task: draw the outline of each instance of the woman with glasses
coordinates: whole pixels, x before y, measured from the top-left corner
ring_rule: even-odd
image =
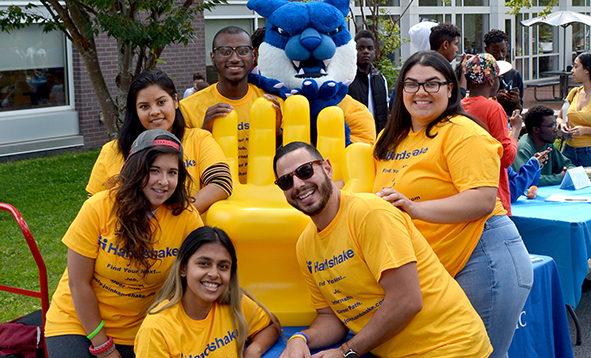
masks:
[[[533,281],[533,270],[528,253],[514,224],[508,217],[496,195],[499,178],[502,147],[477,121],[462,110],[458,82],[452,68],[443,56],[433,51],[415,52],[400,70],[392,113],[374,148],[376,175],[373,191],[411,216],[413,222],[429,242],[445,268],[458,282],[483,320],[494,349],[492,357],[505,357],[511,342],[514,330]]]
[[[591,167],[591,107],[589,103],[591,99],[591,52],[586,52],[581,54],[575,59],[573,67],[571,71],[575,82],[583,85],[571,90],[566,99],[570,104],[566,113],[567,119],[563,118],[562,111],[559,113],[557,121],[560,128],[567,140],[562,153],[576,166]]]

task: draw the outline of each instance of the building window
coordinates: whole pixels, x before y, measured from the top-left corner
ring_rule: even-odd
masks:
[[[484,52],[484,47],[483,38],[485,33],[490,29],[489,18],[489,14],[456,14],[456,25],[460,28],[463,38],[461,44],[463,52],[475,54]]]
[[[64,35],[58,31],[44,33],[39,26],[31,26],[20,30],[16,30],[10,33],[0,33],[0,43],[8,44],[0,54],[0,111],[7,111],[69,105],[69,92],[66,67],[66,49]]]

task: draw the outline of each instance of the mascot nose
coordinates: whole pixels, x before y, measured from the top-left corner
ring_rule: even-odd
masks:
[[[300,36],[300,41],[303,46],[310,51],[312,51],[322,42],[320,34],[313,28],[308,28],[303,31]]]

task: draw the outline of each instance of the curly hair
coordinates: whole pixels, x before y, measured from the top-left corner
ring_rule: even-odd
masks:
[[[450,23],[441,23],[436,26],[432,27],[429,37],[429,41],[432,51],[438,51],[442,44],[446,41],[451,44],[458,36],[461,36],[461,32],[458,27]]]
[[[508,42],[508,38],[506,34],[506,33],[501,30],[497,29],[492,29],[484,35],[484,39],[483,40],[485,44],[487,47],[493,44],[505,42]]]
[[[189,208],[192,199],[189,195],[191,182],[190,177],[185,167],[182,153],[172,147],[162,146],[156,146],[137,153],[129,158],[123,167],[120,174],[114,178],[114,186],[113,190],[117,207],[117,223],[115,232],[118,241],[136,267],[145,274],[155,262],[152,254],[153,234],[159,229],[156,223],[151,219],[152,215],[150,204],[143,192],[143,188],[147,185],[150,174],[150,168],[158,156],[165,154],[174,154],[178,161],[178,179],[176,188],[172,195],[163,203],[172,209],[172,214],[176,216],[181,214],[185,210]]]
[[[173,81],[167,74],[160,70],[146,70],[136,77],[131,84],[127,95],[126,112],[123,124],[118,134],[117,141],[119,151],[125,159],[128,157],[132,144],[139,135],[147,129],[142,124],[137,114],[136,106],[136,102],[139,91],[153,85],[157,86],[169,94],[173,99],[178,100],[177,92]],[[170,131],[182,142],[185,130],[185,121],[179,106],[176,110],[174,122]]]
[[[526,127],[528,133],[532,133],[534,127],[540,127],[543,121],[545,116],[550,116],[554,117],[554,110],[548,106],[536,104],[538,105],[532,105],[524,115],[524,120]]]
[[[444,56],[435,51],[419,51],[414,54],[406,61],[401,69],[396,84],[396,91],[394,97],[391,113],[381,136],[376,142],[373,154],[377,160],[387,160],[388,152],[396,149],[399,144],[406,138],[412,125],[411,116],[403,101],[403,85],[407,72],[416,65],[428,66],[433,68],[437,71],[442,74],[446,81],[452,85],[451,97],[449,99],[447,107],[439,116],[428,124],[426,128],[426,136],[433,139],[437,133],[431,133],[434,126],[441,122],[445,122],[451,117],[457,115],[462,115],[471,119],[484,128],[487,128],[483,123],[474,117],[464,112],[461,105],[461,97],[459,87],[459,83],[452,67]]]

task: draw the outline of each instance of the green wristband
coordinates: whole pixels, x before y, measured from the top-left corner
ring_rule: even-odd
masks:
[[[104,326],[104,322],[102,319],[101,321],[97,328],[91,333],[86,337],[90,340],[96,336]]]

